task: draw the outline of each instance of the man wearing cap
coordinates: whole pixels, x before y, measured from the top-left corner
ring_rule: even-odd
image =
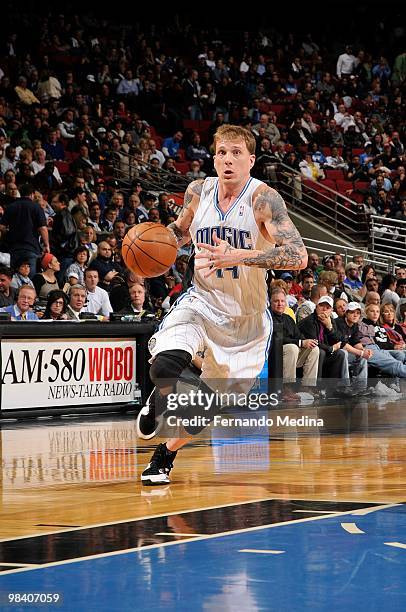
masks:
[[[302,288],[299,284],[295,283],[293,275],[289,272],[286,272],[282,273],[280,278],[287,284],[288,292],[289,296],[293,296],[296,298],[300,297]]]
[[[372,356],[372,351],[364,347],[361,341],[362,336],[359,330],[358,323],[361,316],[361,308],[359,304],[355,302],[351,302],[347,304],[344,316],[336,318],[336,323],[338,331],[341,335],[341,339],[343,343],[342,348],[347,352],[348,372],[346,378],[350,379],[349,367],[352,366],[354,375],[353,378],[366,385],[368,374],[368,364],[367,360]]]
[[[346,276],[344,280],[344,285],[345,289],[349,291],[352,297],[359,300],[358,292],[362,288],[363,284],[359,277],[359,268],[357,264],[353,262],[349,262],[345,267]]]
[[[346,379],[347,369],[348,369],[346,355],[341,348],[342,343],[334,321],[331,317],[333,309],[333,299],[329,296],[325,295],[320,298],[315,308],[315,312],[300,321],[298,325],[300,331],[306,339],[318,339],[319,357],[318,377]]]

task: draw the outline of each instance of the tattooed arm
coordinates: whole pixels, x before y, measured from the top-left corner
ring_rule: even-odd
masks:
[[[196,269],[210,269],[206,276],[213,273],[218,269],[239,265],[254,266],[262,268],[287,270],[302,269],[307,265],[307,253],[299,233],[289,217],[282,197],[273,188],[265,187],[259,191],[254,200],[253,207],[254,215],[259,227],[265,229],[276,246],[264,251],[254,250],[234,249],[228,245],[224,246],[224,242],[213,237],[216,246],[197,244],[198,247],[205,250],[206,254],[196,254],[196,259],[206,260],[197,264]],[[207,262],[207,250],[210,254]]]
[[[191,239],[189,229],[193,220],[200,198],[202,190],[203,180],[197,180],[190,183],[187,188],[184,197],[184,201],[182,209],[176,221],[167,226],[174,234],[178,244],[178,248],[188,243]]]
[[[241,264],[249,266],[257,266],[269,269],[303,269],[307,264],[307,253],[301,237],[293,222],[289,218],[285,202],[278,192],[268,186],[260,192],[255,199],[253,205],[254,214],[258,224],[263,224],[267,232],[275,243],[277,247],[264,251],[251,251],[242,259]]]

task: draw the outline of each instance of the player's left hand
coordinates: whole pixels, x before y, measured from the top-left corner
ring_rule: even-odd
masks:
[[[208,269],[208,272],[203,275],[206,278],[215,273],[219,269],[226,268],[238,265],[239,261],[239,250],[232,247],[227,241],[219,239],[216,235],[213,235],[213,240],[215,246],[203,243],[196,243],[199,251],[195,256],[196,263],[195,264],[195,269],[198,270]]]

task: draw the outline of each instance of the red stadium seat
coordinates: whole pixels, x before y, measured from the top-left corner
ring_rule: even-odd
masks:
[[[321,184],[335,191],[337,191],[337,188],[336,181],[328,178],[321,181]],[[332,196],[334,195],[332,194],[331,194]]]
[[[342,170],[340,169],[327,169],[327,167],[324,171],[327,179],[334,180],[344,180],[344,175]]]
[[[176,169],[183,174],[186,174],[186,172],[190,171],[190,162],[184,161],[178,161],[176,162],[175,163]]]
[[[355,187],[351,181],[341,180],[337,180],[336,182],[338,191],[343,194],[346,194],[346,191],[351,190]]]
[[[61,175],[65,175],[69,173],[70,169],[69,168],[69,163],[64,161],[54,161],[55,165]]]

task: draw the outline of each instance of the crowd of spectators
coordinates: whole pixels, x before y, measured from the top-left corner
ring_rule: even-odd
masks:
[[[283,163],[310,181],[323,181],[332,172],[340,172],[348,195],[361,193],[364,210],[406,220],[405,181],[405,103],[406,55],[400,25],[388,38],[392,45],[355,42],[338,50],[336,43],[277,29],[235,33],[183,25],[177,20],[159,30],[88,16],[49,13],[14,20],[0,50],[0,305],[15,319],[77,319],[85,311],[106,321],[112,311],[160,318],[181,290],[187,270],[188,248],[181,251],[175,265],[162,277],[146,281],[125,270],[121,257],[121,244],[128,227],[147,220],[167,224],[177,218],[176,193],[184,190],[186,182],[212,174],[212,135],[221,124],[231,122],[250,128],[257,141],[255,176],[272,182],[275,161]],[[402,298],[402,280],[379,279],[371,269],[359,278],[358,261],[344,268],[337,255],[319,268],[312,253],[308,271],[293,279],[287,272],[273,282],[282,283],[288,304],[296,310],[297,322],[305,341],[320,333],[316,303],[326,287],[328,301],[321,302],[319,309],[331,309],[344,321],[364,311],[365,300],[382,290],[382,304]],[[396,323],[403,334],[403,311],[396,310]],[[322,371],[333,358],[326,356]],[[280,292],[278,309],[284,311]],[[315,320],[309,332],[309,316]]]
[[[283,379],[288,382],[296,382],[298,368],[303,368],[302,387],[315,387],[320,379],[338,379],[341,384],[349,386],[351,378],[362,392],[366,389],[368,376],[383,375],[392,379],[406,378],[406,266],[397,266],[396,275],[378,273],[372,265],[364,263],[362,255],[355,256],[345,266],[340,253],[325,256],[321,262],[317,253],[309,253],[308,268],[295,275],[289,272],[282,273],[278,279],[271,275],[269,287],[270,293],[270,306],[274,322],[274,334],[281,338],[283,360]]]

